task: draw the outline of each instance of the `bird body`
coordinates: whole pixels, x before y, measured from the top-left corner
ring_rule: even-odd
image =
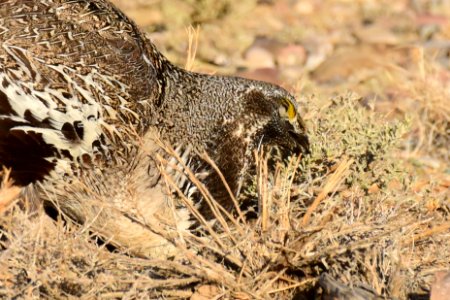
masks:
[[[178,203],[175,215],[169,199],[170,193],[164,187],[155,157],[168,155],[162,149],[160,141],[172,145],[185,163],[200,173],[208,170],[201,180],[219,203],[231,210],[230,197],[219,176],[200,157],[200,153],[207,151],[226,179],[233,194],[238,196],[244,176],[253,160],[253,151],[262,144],[280,147],[293,154],[308,149],[308,141],[294,98],[282,88],[267,83],[228,76],[213,76],[189,72],[171,64],[133,22],[107,0],[2,0],[0,7],[0,164],[12,169],[11,175],[16,184],[33,189],[40,199],[51,200],[70,216],[82,222],[95,217],[94,227],[99,233],[125,222],[121,229],[125,239],[133,239],[133,230],[122,229],[151,224],[153,237],[148,237],[148,245],[155,245],[157,239],[163,247],[153,253],[169,253],[170,244],[158,234],[156,228],[170,226],[188,228],[186,213]],[[139,225],[123,218],[125,207],[138,219],[143,222]],[[181,187],[185,185],[186,179],[178,176],[177,184]],[[162,219],[155,215],[169,216]]]

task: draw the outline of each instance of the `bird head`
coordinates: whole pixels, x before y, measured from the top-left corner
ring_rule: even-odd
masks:
[[[256,89],[251,91],[246,94],[245,99],[248,115],[248,122],[252,123],[255,129],[251,138],[254,148],[265,146],[280,148],[284,154],[288,155],[304,153],[309,153],[309,142],[304,123],[300,115],[297,104],[294,97],[282,88],[270,86],[270,88]]]

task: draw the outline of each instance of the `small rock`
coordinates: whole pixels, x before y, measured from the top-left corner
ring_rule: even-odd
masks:
[[[430,300],[447,300],[449,299],[450,291],[450,272],[446,273],[447,272],[438,272],[435,276],[435,281],[432,285],[431,290]]]
[[[380,190],[379,186],[375,183],[373,184],[369,187],[368,192],[370,194],[374,194],[379,192]]]
[[[311,15],[314,11],[315,10],[314,5],[313,3],[304,1],[298,1],[298,2],[294,7],[294,9],[298,14],[303,15]]]
[[[226,66],[230,65],[230,61],[229,57],[222,53],[218,53],[214,58],[212,62],[216,65],[219,66]]]
[[[250,69],[263,68],[273,68],[275,67],[275,63],[273,55],[267,50],[263,48],[255,46],[252,46],[252,47],[248,49],[244,55],[245,63],[246,67]]]
[[[288,66],[294,66],[303,65],[306,59],[306,51],[304,47],[300,45],[290,45],[285,47],[284,47],[279,50],[276,56],[277,64],[283,67]]]
[[[363,287],[351,287],[335,279],[327,274],[322,274],[319,280],[319,284],[323,290],[322,300],[378,300],[385,299],[377,294],[377,293],[370,288],[365,286]]]
[[[325,37],[317,37],[310,40],[305,40],[305,45],[307,45],[308,55],[305,64],[305,69],[312,71],[316,69],[320,65],[334,52],[334,47],[332,43]]]
[[[242,77],[249,79],[269,82],[275,84],[281,84],[280,71],[274,68],[259,68],[253,70],[240,72],[236,75]]]

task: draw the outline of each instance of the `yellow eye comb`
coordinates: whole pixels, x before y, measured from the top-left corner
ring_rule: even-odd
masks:
[[[289,99],[283,98],[282,101],[282,105],[285,107],[286,111],[289,121],[293,121],[296,117],[296,110],[294,105]]]

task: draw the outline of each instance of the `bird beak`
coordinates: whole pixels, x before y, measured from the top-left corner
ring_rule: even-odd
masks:
[[[310,154],[310,146],[309,139],[306,133],[306,127],[304,122],[300,115],[297,114],[296,122],[291,123],[292,127],[293,125],[293,130],[288,130],[289,135],[291,138],[293,142],[294,146],[292,150],[296,153]]]
[[[310,145],[308,136],[304,133],[298,133],[294,131],[289,131],[289,134],[294,143],[293,152],[300,154],[298,153],[310,154]]]

